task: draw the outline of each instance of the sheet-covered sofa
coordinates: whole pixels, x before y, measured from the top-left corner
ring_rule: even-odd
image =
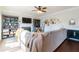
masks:
[[[49,52],[53,51],[58,47],[60,46],[63,41],[67,38],[67,31],[64,29],[60,29],[58,30],[52,31],[44,33],[44,37],[43,46],[43,51],[48,51]],[[47,35],[46,36],[46,34],[47,34]]]
[[[38,42],[37,44],[35,43],[36,44],[34,47],[34,49],[36,45],[39,45],[40,44],[41,46],[38,47],[39,48],[42,46],[42,49],[41,52],[50,52],[55,50],[58,47],[59,47],[60,45],[66,39],[67,33],[66,30],[61,28],[62,29],[54,30],[54,31],[49,31],[49,32],[39,32],[40,34],[38,34],[38,36],[36,38],[38,37],[38,39],[35,39],[36,41]],[[28,44],[30,39],[34,38],[32,37],[32,34],[36,34],[36,33],[34,33],[34,32],[32,33],[32,32],[29,32],[30,34],[27,35],[27,32],[23,32],[23,33],[21,33],[21,37],[20,40],[21,40],[21,43],[20,44],[21,44],[21,48],[23,48],[25,51],[30,51],[30,48],[28,48],[26,44]],[[42,37],[42,41],[41,40],[42,44],[39,43],[41,41],[39,41],[40,38],[39,38],[39,36]],[[34,52],[40,52],[40,51],[37,51],[36,50]],[[29,40],[27,36],[29,36],[30,38]],[[41,34],[42,36],[40,36]],[[38,41],[37,41],[38,40]],[[34,41],[35,42],[35,41]],[[32,47],[33,48],[33,47]],[[38,49],[39,50],[39,49]]]

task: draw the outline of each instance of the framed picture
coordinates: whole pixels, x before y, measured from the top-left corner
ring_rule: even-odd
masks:
[[[75,20],[71,19],[69,22],[69,25],[75,25]]]

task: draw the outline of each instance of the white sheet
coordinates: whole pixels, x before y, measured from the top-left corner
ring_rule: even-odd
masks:
[[[48,32],[52,31],[59,30],[63,28],[63,25],[61,24],[50,24],[49,26],[45,26],[44,31],[44,32]]]

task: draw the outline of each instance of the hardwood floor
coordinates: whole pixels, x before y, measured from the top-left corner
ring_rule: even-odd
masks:
[[[66,39],[54,52],[79,52],[79,42]]]

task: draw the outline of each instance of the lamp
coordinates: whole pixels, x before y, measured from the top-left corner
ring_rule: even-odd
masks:
[[[42,11],[38,10],[37,13],[39,14],[44,13]]]

